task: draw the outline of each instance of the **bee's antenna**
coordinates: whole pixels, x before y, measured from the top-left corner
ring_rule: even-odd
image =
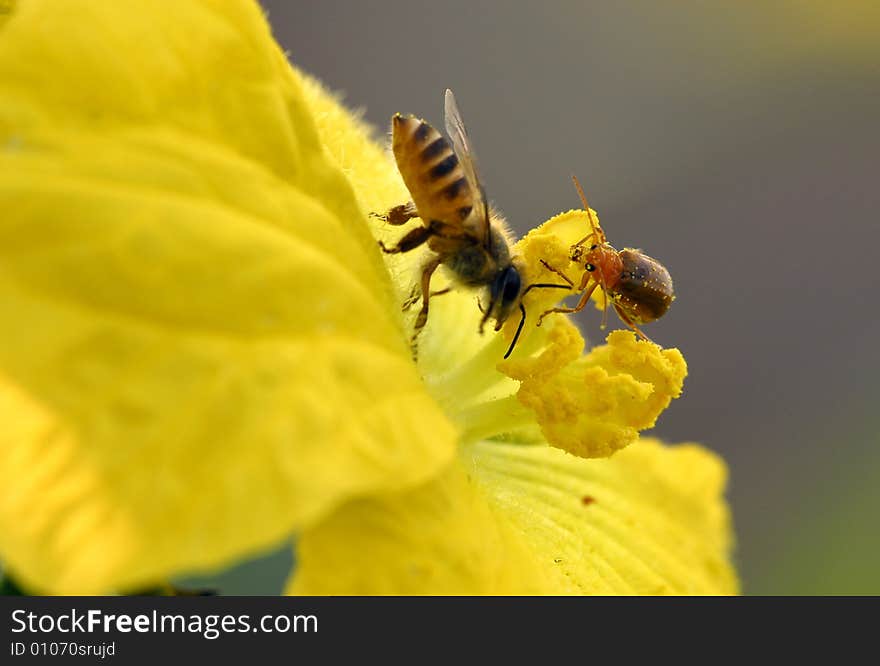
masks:
[[[606,240],[603,232],[593,216],[585,195],[583,190],[576,176],[572,174],[572,179],[577,190],[580,198],[587,213],[589,218],[592,230],[592,233],[574,245],[578,246],[581,245],[594,235],[599,243],[604,243]]]
[[[508,349],[503,358],[506,359],[510,356],[515,347],[524,325],[526,318],[526,311],[521,301],[519,305],[522,316],[512,341]],[[535,283],[528,286],[522,293],[521,298],[525,296],[532,288],[554,288],[567,289],[571,290],[571,285],[542,283]]]
[[[542,283],[535,283],[528,286],[521,294],[521,298],[525,296],[531,289],[536,288],[556,288],[572,290],[572,284],[564,284]]]
[[[519,306],[521,313],[521,319],[518,326],[512,341],[508,349],[503,358],[506,359],[510,356],[517,342],[523,328],[526,318],[526,310],[521,302]]]

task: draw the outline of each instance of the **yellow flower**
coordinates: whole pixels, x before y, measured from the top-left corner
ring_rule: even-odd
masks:
[[[298,561],[288,589],[295,593],[735,593],[728,510],[721,497],[726,476],[722,461],[695,445],[671,447],[637,437],[680,392],[686,368],[680,355],[618,332],[585,357],[577,330],[561,315],[537,330],[533,320],[553,296],[533,292],[524,336],[511,360],[499,364],[516,322],[498,334],[476,335],[479,313],[473,294],[456,291],[435,301],[415,365],[407,348],[412,316],[399,310],[412,285],[419,252],[384,263],[375,241],[400,234],[365,217],[408,198],[393,165],[356,119],[316,85],[290,68],[255,3],[180,0],[173,11],[152,2],[100,3],[33,0],[16,4],[0,25],[0,364],[0,557],[28,590],[65,594],[125,591],[185,573],[221,568],[295,535]],[[517,246],[533,279],[542,257],[560,263],[584,215],[572,212],[552,219]]]

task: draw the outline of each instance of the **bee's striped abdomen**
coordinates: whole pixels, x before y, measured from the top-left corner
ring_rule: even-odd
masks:
[[[426,223],[433,220],[455,225],[460,223],[471,214],[473,202],[473,193],[458,158],[447,140],[429,124],[416,118],[395,115],[392,124],[392,148],[399,170],[412,197],[420,216]]]

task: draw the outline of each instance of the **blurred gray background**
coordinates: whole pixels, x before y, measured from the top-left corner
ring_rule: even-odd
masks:
[[[670,441],[696,440],[722,454],[731,469],[730,494],[738,539],[737,560],[746,594],[880,594],[880,261],[878,170],[880,139],[880,3],[857,1],[831,3],[808,0],[753,3],[563,2],[526,3],[461,1],[434,2],[327,0],[312,3],[262,0],[276,36],[294,63],[339,92],[383,133],[393,112],[417,114],[442,127],[443,89],[453,88],[473,140],[488,193],[520,235],[558,212],[580,206],[569,176],[577,173],[613,244],[641,248],[664,263],[673,275],[678,297],[667,316],[646,330],[656,342],[682,349],[690,368],[684,394],[661,418],[655,433]],[[286,567],[289,559],[279,556],[236,573],[270,579],[268,567]],[[594,341],[600,338],[598,312],[581,312],[580,328]]]

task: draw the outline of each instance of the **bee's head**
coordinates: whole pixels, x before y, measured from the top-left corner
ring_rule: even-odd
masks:
[[[506,320],[519,303],[522,293],[522,282],[519,272],[515,266],[511,264],[499,271],[489,288],[490,292],[489,306],[485,311],[481,327],[490,318],[494,318],[496,322],[495,331],[500,330]]]

